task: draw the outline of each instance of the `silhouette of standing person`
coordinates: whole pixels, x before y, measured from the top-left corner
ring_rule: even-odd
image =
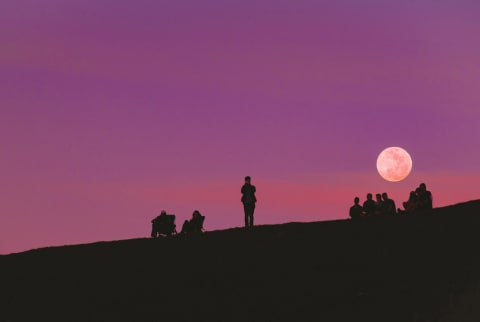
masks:
[[[241,201],[244,207],[245,221],[245,227],[252,227],[254,224],[254,213],[255,207],[257,200],[255,194],[256,190],[255,186],[251,184],[251,179],[250,175],[245,177],[245,182],[241,189],[242,196]]]

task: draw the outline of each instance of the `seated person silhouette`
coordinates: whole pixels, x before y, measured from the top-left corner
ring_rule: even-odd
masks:
[[[354,205],[351,207],[350,208],[349,214],[352,220],[353,219],[357,219],[361,217],[362,216],[363,208],[359,203],[359,197],[355,197],[354,200]]]
[[[183,224],[181,234],[198,234],[203,232],[203,225],[205,218],[205,216],[201,215],[199,211],[195,210],[192,214],[190,221],[186,220]]]
[[[151,221],[152,223],[152,227],[151,238],[155,238],[159,237],[163,235],[170,236],[176,234],[175,215],[171,214],[167,214],[165,210],[162,210],[160,215],[155,218]]]
[[[431,192],[426,189],[426,185],[425,183],[421,183],[418,188],[418,209],[423,211],[426,210],[431,210],[433,207],[432,199],[432,195]]]
[[[418,199],[417,192],[415,191],[411,191],[409,195],[409,199],[403,203],[404,210],[402,210],[398,209],[398,213],[407,214],[414,213],[418,206]]]
[[[376,200],[374,206],[374,215],[376,216],[380,216],[384,213],[382,212],[383,208],[383,204],[382,195],[379,193],[377,193],[376,196]]]
[[[370,216],[374,215],[375,209],[376,207],[375,202],[373,199],[372,193],[367,193],[367,199],[363,204],[363,210],[362,214],[367,217]]]
[[[381,212],[382,216],[387,216],[396,215],[396,209],[395,202],[391,199],[389,198],[387,193],[385,191],[383,194],[382,192],[382,197],[383,201],[381,207]]]

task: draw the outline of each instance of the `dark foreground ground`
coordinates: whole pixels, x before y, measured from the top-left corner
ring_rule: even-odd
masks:
[[[337,221],[260,226],[248,231],[237,229],[209,232],[196,238],[140,239],[41,249],[0,257],[0,321],[303,321],[449,321],[453,322],[480,321],[480,287],[479,283],[480,253],[480,200],[433,210],[431,214],[415,215],[355,222]]]

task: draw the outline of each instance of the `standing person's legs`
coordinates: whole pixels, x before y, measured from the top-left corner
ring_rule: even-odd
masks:
[[[252,204],[250,210],[250,226],[253,227],[254,225],[254,216],[255,204]]]
[[[253,212],[255,209],[255,204],[248,203],[244,203],[246,204],[243,204],[243,209],[245,213],[245,227],[249,227],[253,226]]]
[[[244,204],[245,220],[245,227],[250,227],[254,225],[254,220],[253,216],[254,214],[255,204]]]
[[[249,213],[249,217],[250,221],[249,224],[252,228],[254,226],[254,222],[253,209],[252,210],[250,214]]]
[[[245,227],[248,227],[249,223],[248,212],[249,214],[248,209],[248,204],[245,203],[243,204],[244,208],[244,213]]]

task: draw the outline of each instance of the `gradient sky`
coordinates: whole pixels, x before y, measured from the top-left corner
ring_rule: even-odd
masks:
[[[107,0],[1,0],[0,13],[0,255],[40,247],[150,236],[150,220],[164,209],[177,215],[177,227],[197,209],[206,216],[205,229],[212,230],[243,226],[240,189],[245,175],[250,175],[257,190],[256,224],[266,224],[346,218],[356,195],[363,201],[367,192],[388,192],[399,206],[422,181],[433,194],[435,208],[480,197],[480,2],[473,0],[379,0],[299,1],[269,0],[151,0],[129,1]],[[413,158],[413,171],[406,180],[394,184],[381,179],[376,170],[376,157],[386,146],[402,146]]]

